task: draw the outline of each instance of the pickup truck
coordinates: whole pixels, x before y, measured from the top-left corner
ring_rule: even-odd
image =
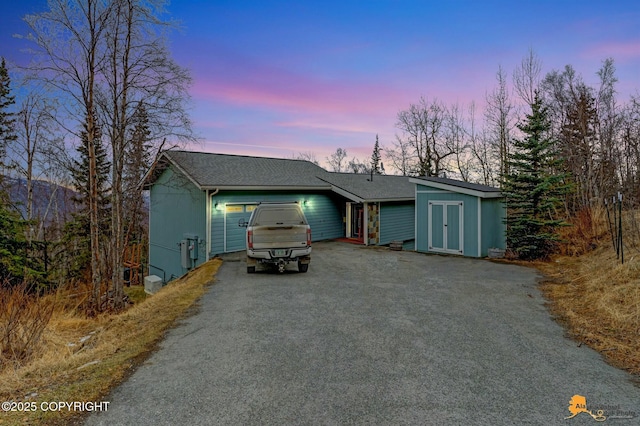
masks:
[[[311,247],[311,230],[303,211],[298,203],[260,203],[254,210],[246,226],[247,272],[251,273],[255,272],[257,263],[276,266],[280,273],[284,272],[286,265],[291,262],[297,262],[299,272],[307,272],[310,261]]]

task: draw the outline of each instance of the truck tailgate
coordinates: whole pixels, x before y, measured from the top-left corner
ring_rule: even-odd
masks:
[[[253,228],[253,249],[259,249],[284,248],[303,247],[307,245],[307,226],[303,225],[287,226],[259,226]]]

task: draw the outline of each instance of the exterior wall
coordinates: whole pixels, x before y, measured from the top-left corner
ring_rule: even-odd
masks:
[[[179,243],[184,238],[184,234],[193,234],[199,236],[198,257],[196,265],[205,261],[206,237],[206,198],[203,192],[180,174],[176,174],[172,169],[168,167],[151,188],[150,192],[149,233],[149,273],[158,276],[168,281],[187,272],[181,265],[181,259]]]
[[[297,201],[302,204],[305,215],[310,224],[313,241],[332,239],[345,236],[344,214],[345,203],[342,198],[329,192],[314,192],[276,191],[272,192],[258,191],[222,191],[212,197],[211,204],[211,256],[222,253],[245,250],[245,229],[238,226],[238,221],[242,219],[248,221],[251,214],[251,206],[263,201]],[[235,205],[225,210],[225,205]],[[225,222],[228,230],[225,236]]]
[[[380,212],[380,233],[379,244],[384,245],[389,244],[395,240],[405,241],[405,242],[414,240],[415,234],[415,202],[389,202],[381,203]],[[413,245],[406,245],[406,247],[413,247]]]
[[[481,256],[488,256],[488,248],[495,248],[506,249],[506,225],[504,222],[506,210],[502,199],[486,199],[482,201],[482,225]]]

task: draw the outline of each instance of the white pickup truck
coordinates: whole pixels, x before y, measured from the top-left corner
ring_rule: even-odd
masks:
[[[257,263],[275,265],[280,273],[284,272],[286,264],[293,262],[297,262],[299,272],[307,272],[310,260],[311,249],[311,230],[303,211],[298,203],[260,203],[253,211],[248,223],[246,232],[247,242],[247,273],[255,272]]]

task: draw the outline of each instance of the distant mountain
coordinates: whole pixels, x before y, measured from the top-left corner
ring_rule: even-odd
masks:
[[[45,221],[45,225],[49,225],[56,222],[60,223],[70,219],[72,213],[76,211],[77,207],[71,198],[77,193],[71,189],[49,182],[41,180],[37,180],[33,182],[33,212],[32,216],[35,218],[41,218]],[[26,218],[27,192],[26,179],[4,176],[3,181],[3,186],[7,191],[13,206],[19,211],[23,218]]]

